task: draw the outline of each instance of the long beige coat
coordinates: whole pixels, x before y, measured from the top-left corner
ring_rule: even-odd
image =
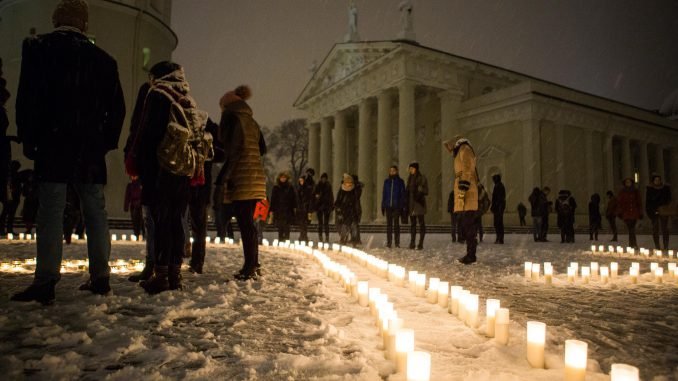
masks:
[[[470,145],[465,143],[460,146],[454,160],[454,174],[455,172],[454,189],[455,196],[454,205],[454,212],[473,211],[478,211],[478,183],[476,167],[476,157],[474,152]],[[459,195],[461,192],[465,192],[464,198],[460,198]]]

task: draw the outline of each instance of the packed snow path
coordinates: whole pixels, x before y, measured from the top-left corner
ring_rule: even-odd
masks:
[[[384,357],[370,310],[356,305],[336,282],[322,275],[318,265],[296,254],[262,252],[266,275],[261,281],[249,283],[223,283],[240,267],[240,250],[209,247],[205,275],[184,274],[187,290],[150,297],[123,275],[112,276],[113,296],[101,297],[77,291],[77,285],[85,279],[85,274],[67,274],[57,286],[57,305],[50,307],[8,302],[9,296],[30,282],[31,274],[0,274],[0,371],[14,379],[97,379],[166,378],[203,379],[208,378],[274,380],[286,379],[357,380],[399,379]],[[416,348],[433,353],[433,380],[549,380],[562,378],[562,345],[566,339],[580,339],[589,342],[590,380],[607,379],[596,371],[597,363],[607,373],[612,362],[625,362],[639,367],[643,380],[676,380],[678,318],[675,306],[678,301],[676,285],[628,284],[568,286],[556,279],[552,288],[523,280],[523,261],[550,261],[561,274],[569,262],[606,261],[584,254],[590,242],[579,237],[580,244],[570,245],[530,243],[527,236],[507,236],[507,245],[481,244],[478,264],[466,267],[453,263],[462,254],[464,246],[450,243],[447,235],[428,235],[424,251],[373,249],[366,250],[384,259],[460,285],[481,295],[482,312],[485,298],[495,297],[511,310],[511,343],[504,348],[483,336],[483,328],[472,330],[441,308],[415,296],[409,289],[397,287],[346,261],[358,275],[388,290],[407,326],[415,329]],[[524,321],[533,319],[547,323],[547,366],[557,369],[532,370],[524,359]],[[34,257],[35,245],[0,242],[1,260]],[[115,244],[112,258],[143,258],[141,244]],[[81,259],[86,251],[83,244],[67,247],[65,257]],[[631,260],[619,260],[621,273],[628,270]],[[647,268],[649,261],[639,260]],[[381,244],[379,235],[373,242]]]

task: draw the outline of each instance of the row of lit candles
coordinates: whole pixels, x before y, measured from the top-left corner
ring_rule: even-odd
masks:
[[[145,265],[143,261],[132,259],[127,260],[121,259],[113,261],[109,261],[109,266],[111,269],[111,273],[127,273],[133,271],[142,271]],[[0,272],[13,272],[34,271],[34,267],[38,262],[35,258],[28,258],[30,259],[19,260],[15,260],[8,262],[0,262]],[[70,260],[62,261],[60,272],[63,273],[81,271],[87,271],[89,266],[88,259],[83,260]]]
[[[607,246],[601,245],[591,245],[591,253],[608,254],[625,254],[636,255],[636,249],[629,247],[615,246],[617,247],[611,245]],[[653,255],[657,257],[661,257],[664,255],[664,251],[660,250],[653,250],[642,248],[638,248],[638,254],[647,257]],[[670,258],[674,258],[674,250],[667,250],[666,255]]]
[[[430,278],[428,293],[425,292],[426,275],[411,270],[408,274],[407,284],[419,296],[426,296],[428,303],[436,303],[447,308],[450,313],[454,314],[469,327],[476,328],[478,324],[478,314],[479,296],[471,293],[460,286],[449,286],[449,282],[442,281],[438,278]],[[405,282],[400,281],[406,269],[394,264],[390,264],[378,258],[355,249],[347,247],[341,247],[340,252],[363,265],[376,274],[384,276],[388,279],[404,286]],[[581,381],[585,379],[587,358],[587,343],[576,340],[566,340],[565,347],[565,381]],[[494,337],[497,342],[505,345],[508,344],[509,310],[505,308],[500,308],[500,301],[496,299],[487,299],[486,304],[486,334],[490,337]],[[528,322],[527,333],[527,339],[528,343],[526,356],[531,366],[538,368],[544,368],[544,354],[546,325],[541,322]],[[611,374],[613,381],[639,380],[638,368],[624,364],[613,364]]]
[[[568,283],[574,283],[579,273],[584,284],[588,284],[591,279],[600,279],[601,283],[606,284],[612,279],[618,277],[618,263],[612,261],[609,266],[600,266],[598,262],[591,262],[589,266],[582,266],[580,270],[578,262],[571,262],[567,270],[567,279]],[[666,271],[656,262],[650,263],[650,273],[652,274],[654,282],[663,284],[665,280],[673,280],[678,281],[678,268],[675,263],[668,263]],[[524,262],[524,275],[526,279],[536,281],[541,279],[541,263]],[[629,268],[629,276],[632,284],[637,284],[640,274],[640,263],[634,261]],[[549,285],[552,284],[554,270],[550,262],[545,262],[543,277],[545,284]]]

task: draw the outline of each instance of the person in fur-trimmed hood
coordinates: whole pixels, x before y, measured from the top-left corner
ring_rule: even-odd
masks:
[[[618,193],[617,200],[617,209],[616,207],[617,216],[624,221],[628,228],[629,240],[628,247],[638,248],[635,231],[637,220],[642,219],[642,204],[640,192],[635,188],[633,178],[628,177],[623,180],[623,186]]]
[[[456,136],[453,140],[444,142],[446,149],[453,154],[454,160],[454,170],[455,176],[453,189],[455,190],[456,197],[454,201],[454,213],[459,214],[459,226],[467,246],[466,255],[458,260],[464,264],[470,264],[476,262],[476,257],[478,222],[477,214],[478,206],[478,179],[476,165],[476,155],[468,139],[464,138],[460,136]]]
[[[231,200],[234,213],[240,229],[243,243],[244,263],[242,269],[235,275],[236,279],[245,280],[261,275],[258,253],[258,242],[257,231],[252,218],[258,201],[266,198],[266,179],[261,158],[266,152],[266,145],[264,137],[258,124],[253,117],[253,112],[251,108],[246,102],[253,94],[248,86],[242,85],[226,93],[219,101],[222,112],[218,136],[218,140],[223,144],[225,155],[225,162],[220,175],[224,186],[224,197]]]

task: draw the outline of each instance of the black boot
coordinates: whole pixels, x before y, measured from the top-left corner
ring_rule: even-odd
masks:
[[[39,284],[32,284],[24,291],[14,294],[11,298],[12,301],[25,302],[36,301],[44,305],[50,305],[54,303],[55,299],[55,281],[48,281],[50,282]]]
[[[468,254],[463,257],[458,259],[459,262],[465,265],[468,265],[473,263],[476,262],[476,258],[475,255],[468,255]]]
[[[95,294],[104,295],[108,294],[110,291],[109,277],[101,277],[94,279],[91,278],[86,282],[78,287],[80,291],[89,291]]]
[[[181,281],[182,280],[181,273],[181,265],[175,265],[168,268],[168,281],[170,290],[181,290],[183,287]]]
[[[149,279],[153,273],[153,265],[148,263],[146,263],[143,269],[140,273],[129,276],[128,279],[129,281],[137,283],[141,281],[145,281]]]
[[[156,294],[170,289],[168,278],[168,266],[154,265],[154,274],[146,281],[140,283],[140,286],[144,288],[148,294]]]

